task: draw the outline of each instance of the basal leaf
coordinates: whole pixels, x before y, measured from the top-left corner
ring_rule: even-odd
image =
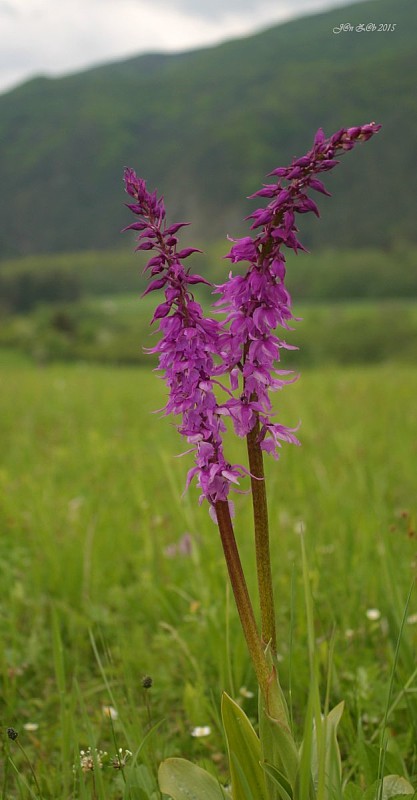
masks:
[[[223,692],[222,703],[222,718],[227,741],[231,778],[233,800],[268,800],[266,785],[265,773],[260,763],[262,758],[260,742],[249,720],[239,705],[232,700],[227,694]]]
[[[228,796],[219,783],[210,773],[189,761],[179,758],[169,758],[161,763],[158,772],[158,779],[161,792],[168,795],[174,800],[226,800]]]
[[[277,767],[267,762],[263,762],[262,767],[278,789],[278,793],[281,800],[293,800],[293,793],[292,788],[283,774]]]
[[[415,791],[412,785],[403,777],[399,775],[388,775],[383,778],[382,785],[380,781],[375,781],[366,791],[364,795],[364,800],[392,800],[395,798],[406,795],[414,795]]]

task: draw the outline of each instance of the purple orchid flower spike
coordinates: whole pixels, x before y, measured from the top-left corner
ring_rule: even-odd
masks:
[[[273,421],[270,392],[280,390],[288,381],[288,372],[277,369],[282,349],[295,349],[274,333],[277,328],[290,329],[290,322],[294,319],[291,309],[291,298],[285,286],[286,260],[282,249],[305,250],[297,235],[296,215],[311,212],[319,217],[319,211],[315,201],[306,193],[310,190],[331,196],[317,175],[335,167],[339,162],[334,155],[352,149],[358,141],[366,141],[380,129],[380,125],[372,123],[361,126],[343,128],[327,139],[322,129],[317,130],[312,148],[306,155],[293,161],[289,167],[277,167],[269,175],[277,178],[276,182],[265,185],[251,197],[269,199],[268,205],[251,213],[247,219],[253,220],[251,229],[262,228],[255,237],[248,236],[235,240],[227,257],[234,264],[244,261],[249,265],[245,275],[229,275],[228,281],[216,288],[220,298],[215,305],[221,308],[226,316],[227,331],[220,333],[222,364],[217,374],[229,373],[233,390],[238,390],[240,378],[242,384],[238,402],[231,398],[224,405],[233,421],[238,436],[248,435],[258,421],[260,426],[257,439],[261,449],[276,456],[283,440],[298,444],[293,430]]]
[[[204,316],[201,305],[195,301],[189,287],[199,283],[208,283],[205,279],[185,268],[183,261],[195,252],[201,252],[194,248],[177,249],[178,242],[177,231],[190,223],[180,222],[167,226],[165,222],[166,213],[162,198],[158,199],[157,194],[148,192],[145,181],[137,177],[133,169],[125,169],[125,189],[136,201],[127,206],[139,219],[124,229],[138,231],[138,250],[155,251],[145,267],[153,279],[143,294],[164,289],[165,300],[156,307],[152,322],[158,322],[158,329],[162,336],[158,344],[147,351],[159,355],[158,369],[162,371],[169,393],[164,414],[182,415],[178,430],[192,446],[195,457],[195,466],[188,471],[187,484],[195,477],[202,492],[200,500],[207,499],[212,510],[217,502],[227,500],[231,485],[237,485],[245,470],[238,465],[231,465],[224,456],[222,438],[226,428],[214,392],[212,376],[215,371],[214,358],[218,353],[218,344],[221,327],[218,321]]]
[[[286,731],[286,748],[293,748],[294,760],[298,757],[290,730],[288,716],[276,669],[264,649],[276,656],[276,638],[267,505],[263,461],[263,451],[277,457],[283,441],[299,445],[294,429],[275,421],[271,394],[296,378],[280,366],[281,351],[293,347],[275,333],[277,328],[289,329],[293,320],[291,298],[285,285],[286,261],[283,249],[305,250],[298,238],[296,215],[312,212],[319,217],[319,210],[309,191],[330,195],[318,175],[333,169],[339,162],[337,156],[372,137],[382,126],[371,123],[366,125],[340,129],[328,139],[320,128],[309,152],[286,167],[278,167],[269,174],[272,180],[251,197],[267,199],[267,205],[254,211],[247,219],[252,220],[251,229],[258,233],[235,240],[226,258],[233,264],[248,263],[246,274],[233,275],[215,290],[221,296],[214,305],[225,313],[223,323],[206,316],[189,287],[207,281],[185,267],[183,262],[197,250],[193,248],[178,249],[178,231],[189,223],[181,222],[166,226],[164,200],[148,190],[145,182],[130,169],[125,170],[125,188],[134,201],[127,206],[138,219],[126,228],[137,231],[138,250],[154,251],[144,270],[150,272],[151,281],[144,294],[163,289],[164,301],[157,305],[152,321],[157,323],[161,338],[157,345],[148,351],[159,355],[158,369],[162,371],[169,391],[164,413],[181,416],[178,429],[191,446],[196,462],[187,475],[187,486],[195,476],[201,491],[200,500],[208,499],[211,514],[217,523],[236,604],[267,714]],[[262,627],[259,632],[245,579],[233,530],[229,493],[247,471],[243,466],[229,464],[224,454],[223,441],[227,418],[231,419],[236,435],[246,437],[251,481],[257,573]],[[220,403],[214,389],[226,392],[226,400]],[[228,375],[230,390],[218,379]]]

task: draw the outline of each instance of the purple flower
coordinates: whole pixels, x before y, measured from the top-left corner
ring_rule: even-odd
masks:
[[[230,253],[225,257],[231,259],[232,263],[235,263],[243,260],[250,261],[257,256],[256,247],[251,237],[248,236],[238,240],[232,240],[236,242],[231,249]]]
[[[170,558],[174,558],[177,556],[182,556],[187,557],[191,556],[192,552],[193,544],[193,539],[192,534],[186,532],[177,542],[167,545],[164,549],[164,553],[165,557]]]
[[[283,440],[298,443],[293,430],[272,422],[270,392],[282,388],[288,381],[276,367],[280,360],[280,351],[291,347],[274,332],[278,326],[288,330],[293,319],[290,296],[285,286],[285,257],[282,251],[284,246],[297,252],[305,249],[297,237],[296,215],[311,212],[319,217],[319,210],[314,200],[307,194],[310,190],[329,195],[317,174],[330,170],[340,162],[333,157],[338,153],[353,148],[358,141],[366,141],[380,129],[381,125],[369,124],[340,130],[327,140],[321,128],[317,131],[312,148],[306,155],[293,161],[289,167],[277,167],[269,174],[277,178],[276,183],[268,183],[252,196],[266,198],[270,201],[266,207],[257,209],[246,219],[252,219],[251,229],[262,228],[255,237],[248,236],[234,242],[227,256],[233,264],[245,260],[249,265],[245,275],[230,275],[228,281],[216,288],[221,298],[214,304],[225,312],[227,329],[220,332],[220,348],[222,363],[216,374],[230,373],[232,389],[236,391],[241,384],[239,399],[230,399],[224,405],[234,424],[235,432],[240,436],[246,436],[259,420],[260,426],[259,444],[264,451],[276,454]]]
[[[366,125],[340,129],[327,140],[321,128],[317,131],[311,150],[287,167],[278,167],[269,174],[277,180],[265,185],[251,197],[268,198],[268,204],[249,215],[252,230],[260,229],[256,235],[234,240],[227,258],[234,264],[244,261],[249,265],[245,275],[229,275],[228,281],[215,288],[220,297],[214,305],[226,315],[223,323],[204,316],[201,306],[195,300],[189,287],[207,281],[184,266],[184,261],[198,249],[190,247],[178,250],[178,231],[190,223],[182,222],[166,225],[164,200],[147,191],[146,182],[129,169],[125,169],[125,188],[134,202],[126,205],[138,219],[126,228],[137,232],[137,250],[153,252],[145,268],[152,278],[144,294],[164,290],[164,300],[156,307],[151,323],[157,323],[161,337],[157,345],[147,351],[159,355],[158,369],[163,373],[169,392],[165,413],[182,416],[177,428],[191,446],[196,464],[188,471],[187,486],[194,477],[201,492],[200,500],[208,499],[213,513],[216,502],[227,500],[230,490],[247,471],[241,465],[232,465],[224,458],[223,437],[226,430],[225,419],[229,417],[238,436],[247,436],[255,426],[259,427],[258,444],[262,450],[277,457],[282,441],[299,444],[293,429],[274,421],[270,394],[296,379],[290,371],[278,369],[282,349],[296,349],[275,333],[277,328],[290,330],[293,318],[290,296],[285,285],[286,265],[283,249],[305,250],[297,236],[296,215],[312,212],[319,217],[319,210],[309,191],[330,195],[318,175],[331,169],[339,163],[335,156],[353,148],[358,141],[367,141],[381,126],[371,123]],[[219,377],[229,374],[231,391],[220,384],[227,397],[223,403],[218,400],[214,391]]]
[[[182,415],[178,430],[192,446],[196,465],[188,472],[187,485],[196,476],[198,487],[202,489],[201,499],[207,498],[210,504],[227,499],[231,484],[236,485],[244,471],[242,467],[230,465],[224,457],[222,437],[226,427],[214,393],[212,377],[215,371],[214,357],[217,353],[221,330],[220,325],[216,320],[204,317],[201,306],[195,300],[188,287],[197,283],[208,283],[200,276],[192,273],[184,267],[183,261],[194,252],[199,252],[195,248],[177,249],[178,240],[175,234],[188,223],[176,223],[167,227],[165,223],[165,208],[162,199],[158,199],[156,193],[149,193],[143,180],[137,177],[133,170],[125,169],[125,189],[136,202],[127,206],[139,219],[123,230],[132,229],[139,232],[137,249],[155,251],[145,268],[152,276],[159,275],[149,285],[144,294],[163,289],[165,300],[156,307],[152,322],[157,322],[161,340],[147,352],[159,354],[158,369],[162,371],[169,390],[169,396],[164,410],[166,414]]]

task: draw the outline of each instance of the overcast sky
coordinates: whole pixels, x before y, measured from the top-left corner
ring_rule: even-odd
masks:
[[[92,65],[151,51],[175,52],[212,44],[249,33],[290,18],[332,7],[347,5],[350,0],[0,0],[0,91],[4,91],[34,75],[43,74],[55,76],[79,70]]]

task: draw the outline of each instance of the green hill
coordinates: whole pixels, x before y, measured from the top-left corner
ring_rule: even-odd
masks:
[[[323,221],[303,219],[304,240],[308,245],[389,247],[403,240],[415,241],[417,201],[412,180],[417,104],[415,91],[417,6],[414,0],[370,0],[287,23],[252,36],[214,47],[178,55],[146,55],[58,79],[37,78],[0,97],[0,195],[2,210],[0,257],[120,246],[119,229],[131,219],[123,205],[122,170],[125,163],[134,167],[165,195],[171,219],[190,219],[195,223],[188,236],[207,241],[244,231],[241,220],[254,207],[244,197],[258,187],[267,171],[308,149],[316,129],[321,125],[329,135],[339,127],[377,120],[384,128],[371,144],[357,150],[326,182],[336,199],[321,202]],[[396,23],[395,31],[332,33],[339,23]]]

